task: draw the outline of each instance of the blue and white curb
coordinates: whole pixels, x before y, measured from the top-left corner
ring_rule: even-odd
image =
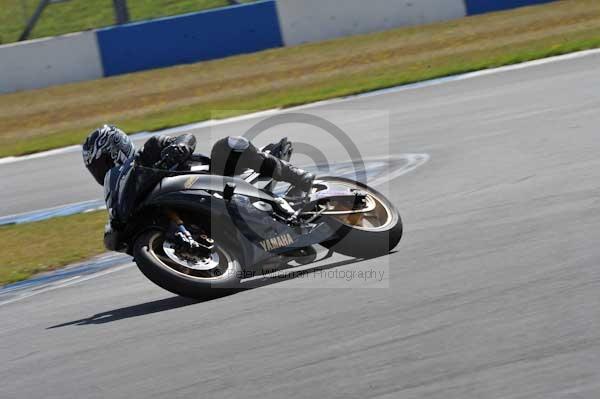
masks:
[[[110,273],[121,270],[127,267],[131,266],[131,257],[127,255],[119,253],[109,253],[97,257],[83,263],[79,263],[59,270],[42,274],[30,279],[0,287],[0,306],[30,297],[35,295],[81,282]]]
[[[73,215],[74,214],[91,212],[106,209],[106,207],[103,200],[92,200],[59,206],[35,211],[0,217],[0,225],[20,224],[41,221],[56,217]]]

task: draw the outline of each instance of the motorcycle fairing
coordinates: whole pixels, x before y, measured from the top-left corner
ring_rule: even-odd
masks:
[[[247,267],[294,248],[301,248],[319,243],[332,238],[335,232],[327,223],[319,223],[302,227],[289,225],[273,217],[271,213],[257,209],[252,203],[258,201],[274,203],[275,198],[243,180],[236,178],[207,175],[186,175],[164,178],[147,197],[142,206],[177,207],[209,215],[213,237],[224,233],[235,242],[241,257]],[[230,200],[223,199],[222,194],[227,183],[233,183],[236,187],[233,195]]]

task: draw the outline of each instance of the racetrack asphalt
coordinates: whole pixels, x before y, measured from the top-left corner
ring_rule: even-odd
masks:
[[[261,279],[253,282],[257,288],[212,301],[196,302],[174,296],[151,284],[133,266],[0,306],[0,398],[458,398],[600,398],[600,124],[600,56],[596,55],[414,90],[372,96],[305,109],[336,121],[351,137],[365,157],[401,153],[429,153],[428,163],[382,187],[404,215],[405,235],[396,252],[367,262],[336,256],[319,264],[324,271],[372,270],[386,274],[383,284],[372,280],[347,282],[329,278]],[[96,198],[102,194],[81,169],[79,154],[70,153],[0,166],[0,179],[5,187],[1,199],[3,212],[9,213]],[[320,138],[316,130],[296,124],[269,131],[259,139],[267,141],[283,134],[317,145],[332,159],[347,157],[335,142]],[[240,132],[257,121],[247,120],[195,132],[201,140]]]

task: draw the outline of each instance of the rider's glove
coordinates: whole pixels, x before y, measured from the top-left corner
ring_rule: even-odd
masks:
[[[190,158],[192,151],[189,146],[183,144],[179,144],[175,143],[168,146],[164,148],[161,152],[161,159],[168,168],[186,161]]]

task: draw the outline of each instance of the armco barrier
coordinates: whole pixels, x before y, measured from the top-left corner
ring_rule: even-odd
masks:
[[[237,54],[254,52],[283,45],[274,0],[270,0],[249,4],[230,7],[150,21],[103,29],[97,31],[98,40],[105,76],[109,76],[143,70],[225,57]]]
[[[457,18],[466,16],[465,4],[463,0],[341,0],[277,0],[277,9],[282,33],[285,45],[291,45],[384,30],[402,26],[416,25]]]
[[[473,15],[521,7],[552,2],[557,0],[465,0],[468,15]]]
[[[5,45],[0,47],[0,93],[39,88],[57,84],[95,79],[103,77],[101,62],[94,32],[82,32],[51,38],[39,39],[26,42]]]
[[[550,2],[556,0],[266,0],[253,3],[91,31],[0,46],[0,93],[37,88],[155,68],[219,58],[276,47],[382,30],[409,25],[416,25],[505,9]]]

